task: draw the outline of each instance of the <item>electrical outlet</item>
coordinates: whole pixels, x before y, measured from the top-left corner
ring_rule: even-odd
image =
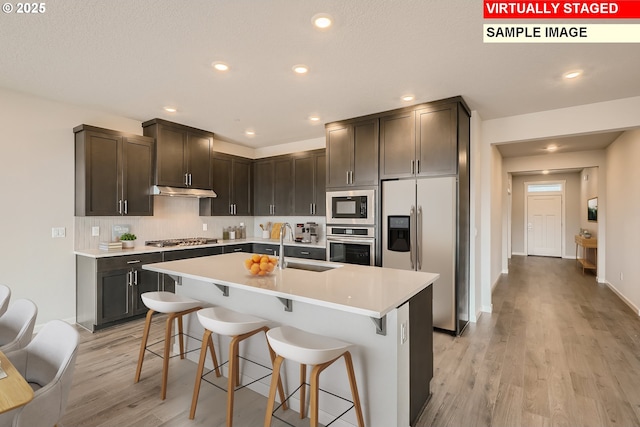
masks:
[[[202,225],[202,229],[203,231],[207,231],[208,229],[208,225],[207,223],[203,223]]]
[[[91,235],[94,236],[99,236],[100,232],[99,230],[99,226],[93,226],[91,229]]]
[[[66,231],[64,227],[53,227],[52,230],[52,238],[61,238],[66,236]]]
[[[620,272],[620,281],[621,281],[625,280],[623,278],[623,272]]]

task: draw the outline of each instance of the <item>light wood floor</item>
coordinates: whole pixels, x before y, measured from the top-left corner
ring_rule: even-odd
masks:
[[[583,276],[575,261],[550,258],[514,257],[510,264],[510,275],[502,277],[493,294],[493,313],[482,315],[477,324],[470,324],[462,337],[455,338],[444,334],[434,333],[435,370],[432,385],[433,396],[418,422],[417,426],[640,426],[640,319],[605,286],[597,283],[590,273]],[[187,419],[197,365],[189,361],[171,360],[168,394],[164,402],[160,400],[161,359],[147,355],[140,383],[132,384],[143,323],[136,321],[93,334],[81,330],[81,347],[68,406],[60,427],[153,426],[177,427],[224,426],[226,394],[203,382],[195,421]],[[262,426],[266,398],[245,388],[237,394],[234,427]],[[158,317],[152,329],[157,341],[161,338],[164,317]],[[287,425],[274,419],[273,427],[281,427]],[[294,425],[309,425],[289,418]]]

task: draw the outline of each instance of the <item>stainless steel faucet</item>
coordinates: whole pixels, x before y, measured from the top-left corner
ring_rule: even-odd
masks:
[[[284,238],[286,234],[287,227],[291,232],[292,237],[293,235],[293,231],[289,223],[284,223],[280,229],[279,240],[279,250],[278,269],[286,269],[286,264],[284,252]]]

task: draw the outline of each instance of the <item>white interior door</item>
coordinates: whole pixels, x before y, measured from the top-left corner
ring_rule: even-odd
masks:
[[[546,256],[555,257],[561,257],[562,225],[562,195],[529,195],[527,199],[527,250],[528,255]]]

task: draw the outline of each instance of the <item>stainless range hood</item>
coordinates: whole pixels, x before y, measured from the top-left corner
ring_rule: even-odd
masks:
[[[217,197],[216,193],[212,190],[191,188],[181,188],[175,187],[153,185],[152,190],[152,195],[173,196],[185,197],[206,198],[213,198]]]

